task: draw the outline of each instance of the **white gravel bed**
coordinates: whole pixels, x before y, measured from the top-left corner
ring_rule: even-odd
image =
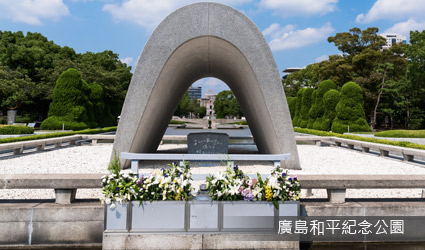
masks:
[[[383,174],[395,175],[400,174],[425,174],[425,168],[417,165],[370,154],[365,154],[351,150],[333,147],[318,147],[314,145],[298,145],[298,148],[302,170],[289,170],[290,175],[305,174],[315,174],[319,175],[336,174],[354,174],[358,175]],[[39,174],[62,173],[107,173],[107,167],[112,151],[112,144],[99,144],[95,146],[90,145],[69,147],[37,153],[32,153],[18,157],[0,160],[0,174],[28,174],[35,173]],[[418,189],[388,189],[384,190],[368,189],[354,190],[356,189],[347,190],[347,198],[420,198],[422,190]],[[0,190],[0,199],[54,199],[54,190],[33,190]],[[248,163],[244,162],[236,163],[247,173],[269,173],[272,167],[272,163],[259,161]],[[214,173],[225,169],[224,164],[215,163],[219,165],[211,167],[212,163],[191,163],[192,173]],[[77,198],[101,198],[101,190],[79,189],[77,193]],[[177,144],[160,145],[160,150],[166,151],[173,149],[184,153],[187,145]],[[168,162],[146,162],[150,167],[140,171],[149,172],[156,168],[164,167]],[[313,190],[313,198],[325,198],[326,190]],[[232,151],[240,152],[245,151],[255,151],[255,146],[244,146],[243,149],[233,147]],[[305,197],[305,190],[303,190],[303,197]]]

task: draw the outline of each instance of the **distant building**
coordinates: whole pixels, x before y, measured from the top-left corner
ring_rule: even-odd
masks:
[[[383,49],[387,49],[391,47],[393,44],[400,43],[407,43],[406,37],[402,35],[393,33],[384,33],[379,35],[386,39],[386,45],[382,46]]]
[[[188,94],[191,101],[195,98],[199,100],[201,99],[202,95],[202,87],[193,87],[191,86],[188,90]]]
[[[305,68],[294,67],[290,67],[292,68],[285,68],[287,69],[283,70],[283,73],[288,73],[282,76],[284,77],[281,78],[286,79],[289,74],[295,72],[299,71]]]
[[[206,115],[208,116],[215,117],[214,106],[214,102],[216,98],[217,95],[215,91],[210,89],[205,93],[205,97],[203,98],[201,98],[201,102],[200,105],[206,107]]]
[[[291,67],[293,68],[285,68],[287,69],[283,70],[283,73],[291,73],[302,70],[304,68],[295,67]]]

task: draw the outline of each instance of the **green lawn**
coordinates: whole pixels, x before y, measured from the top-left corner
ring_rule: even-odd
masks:
[[[76,131],[65,132],[61,132],[49,133],[37,135],[31,135],[27,136],[17,137],[6,138],[0,139],[0,144],[3,143],[9,143],[13,142],[24,141],[42,139],[52,138],[57,137],[68,136],[78,134],[96,134],[114,131],[116,131],[117,127],[106,127],[108,128],[94,129],[88,129]]]
[[[372,138],[359,136],[342,134],[330,132],[321,131],[310,129],[298,128],[294,128],[295,133],[296,132],[310,134],[321,136],[334,136],[342,138],[355,140],[368,142],[384,144],[396,146],[406,147],[408,148],[421,149],[425,150],[425,145],[418,144],[409,142],[393,141],[381,139]]]
[[[384,131],[376,133],[375,136],[378,137],[382,137],[401,138],[425,138],[425,130],[387,130],[389,131]]]

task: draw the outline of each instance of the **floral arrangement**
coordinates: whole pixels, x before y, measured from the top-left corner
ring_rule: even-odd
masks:
[[[191,176],[189,163],[185,161],[182,167],[175,162],[173,164],[169,164],[170,168],[165,169],[163,168],[152,173],[148,176],[141,176],[139,179],[135,173],[126,173],[120,172],[120,166],[119,161],[115,156],[108,168],[111,174],[102,177],[102,192],[105,196],[101,201],[112,206],[117,202],[121,204],[133,200],[145,201],[164,200],[188,200],[192,198],[192,194],[193,189],[191,185]]]
[[[296,176],[290,177],[287,174],[280,166],[276,166],[271,172],[271,175],[266,180],[262,180],[261,175],[257,173],[257,178],[251,178],[236,166],[228,165],[228,166],[225,172],[219,172],[214,175],[209,175],[206,179],[208,192],[212,200],[225,200],[229,201],[236,200],[243,200],[250,201],[254,200],[261,201],[261,200],[272,201],[277,207],[278,201],[295,200],[299,200],[300,196],[301,186],[299,181]]]
[[[105,196],[101,201],[107,204],[113,204],[110,206],[114,207],[116,202],[121,204],[131,200],[137,200],[137,193],[134,188],[137,180],[137,175],[132,173],[112,173],[102,177],[102,192]]]
[[[262,189],[257,180],[258,179],[252,179],[236,166],[228,165],[228,166],[225,172],[219,172],[216,174],[207,176],[206,180],[208,192],[212,200],[226,200],[230,201],[235,200],[262,200]]]
[[[135,189],[138,195],[138,200],[142,201],[151,200],[149,201],[158,200],[185,200],[192,199],[192,194],[193,189],[191,183],[192,178],[191,177],[189,162],[183,162],[183,165],[179,165],[175,162],[169,165],[170,168],[158,170],[146,177],[142,176],[137,180]]]
[[[137,200],[137,194],[135,190],[135,184],[137,180],[137,174],[133,173],[128,173],[120,172],[121,168],[119,159],[115,155],[108,168],[110,174],[102,177],[102,193],[104,194],[104,198],[101,201],[114,207],[116,202],[121,204],[131,200]]]
[[[299,181],[296,176],[289,177],[287,169],[285,172],[278,164],[271,172],[271,174],[262,184],[264,191],[264,199],[268,201],[281,201],[292,200],[294,201],[299,200],[301,192],[301,186]]]

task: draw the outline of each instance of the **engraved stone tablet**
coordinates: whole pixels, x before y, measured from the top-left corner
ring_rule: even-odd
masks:
[[[188,134],[187,138],[188,148],[188,154],[228,154],[228,144],[229,138],[228,134],[224,133],[215,133],[207,132],[205,133],[192,133]]]

